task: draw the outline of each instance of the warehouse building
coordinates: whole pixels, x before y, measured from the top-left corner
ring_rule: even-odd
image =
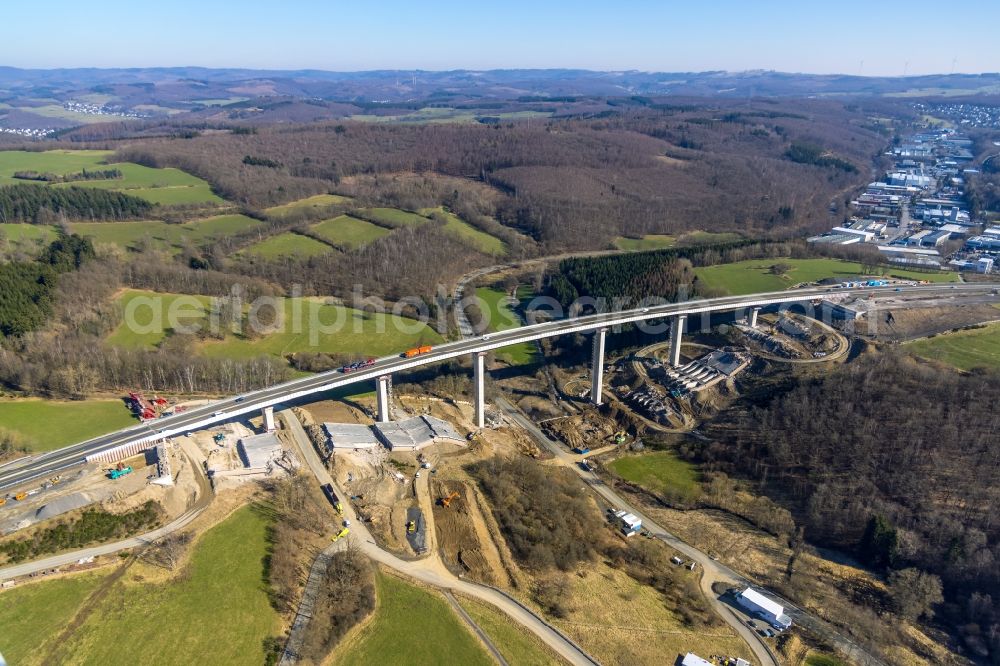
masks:
[[[791,626],[792,621],[784,612],[783,607],[749,586],[736,597],[737,602],[750,614],[760,618],[781,631]]]

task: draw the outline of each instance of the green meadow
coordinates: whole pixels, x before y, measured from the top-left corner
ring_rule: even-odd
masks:
[[[263,222],[237,214],[215,216],[192,221],[182,224],[170,224],[160,221],[98,222],[71,223],[70,227],[73,232],[91,238],[93,242],[115,244],[127,249],[136,249],[145,244],[156,249],[180,250],[185,242],[201,245],[226,236],[262,227]]]
[[[275,320],[276,330],[255,336],[241,335],[228,331],[222,339],[199,339],[195,346],[196,351],[209,356],[243,359],[264,355],[282,357],[286,354],[303,351],[380,356],[397,353],[418,344],[435,344],[442,341],[441,336],[424,323],[390,314],[372,313],[332,304],[327,304],[316,298],[278,298],[277,302],[282,316]],[[128,290],[118,298],[118,305],[127,316],[130,311],[135,327],[121,323],[107,339],[109,343],[123,347],[151,349],[162,343],[169,335],[179,332],[171,329],[171,320],[179,327],[208,330],[211,325],[209,311],[210,297]],[[269,314],[273,314],[273,308],[267,307]],[[266,319],[261,311],[260,320]]]
[[[335,251],[332,247],[318,240],[292,232],[285,232],[277,235],[272,236],[241,250],[241,253],[257,256],[266,259],[277,259],[284,256],[299,257],[309,257],[322,255]]]
[[[831,259],[805,259],[775,258],[774,259],[754,260],[697,268],[695,272],[702,285],[727,294],[736,295],[783,290],[798,283],[813,282],[827,278],[854,278],[864,274],[860,263]],[[893,268],[885,270],[886,275],[904,279],[949,282],[957,280],[957,274],[953,272],[926,273]],[[787,273],[780,275],[773,273],[771,266],[782,264],[790,267]]]
[[[212,192],[207,182],[183,171],[173,168],[153,168],[131,163],[106,162],[113,158],[113,151],[86,150],[57,150],[40,152],[16,151],[0,151],[0,185],[33,182],[12,178],[16,171],[31,171],[67,175],[87,170],[91,171],[117,169],[122,172],[122,178],[102,180],[84,180],[67,183],[55,183],[47,186],[56,187],[76,186],[120,191],[166,206],[184,204],[220,204],[225,202]]]
[[[333,245],[350,250],[357,249],[391,233],[390,230],[367,221],[346,215],[342,215],[335,218],[323,221],[311,227],[311,231],[326,240]]]

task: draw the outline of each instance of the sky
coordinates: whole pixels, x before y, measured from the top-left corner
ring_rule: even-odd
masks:
[[[999,71],[1000,64],[1000,0],[933,1],[781,0],[650,1],[644,0],[595,1],[509,0],[497,3],[472,0],[379,0],[375,2],[331,0],[138,0],[49,0],[42,5],[21,0],[0,6],[0,65],[28,68],[190,66],[349,71],[380,69],[422,69],[571,68],[678,72],[716,70],[740,71],[760,69],[794,72],[882,75]]]

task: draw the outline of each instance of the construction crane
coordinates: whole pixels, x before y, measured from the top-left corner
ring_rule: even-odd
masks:
[[[460,496],[458,492],[452,491],[448,496],[441,499],[440,501],[442,506],[446,508],[450,506],[451,502],[455,499],[459,498]]]

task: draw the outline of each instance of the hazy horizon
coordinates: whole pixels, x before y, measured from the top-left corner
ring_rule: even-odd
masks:
[[[312,67],[292,68],[200,65],[196,64],[155,64],[139,66],[75,66],[23,67],[0,63],[0,68],[11,68],[25,71],[122,70],[156,70],[193,69],[283,73],[306,72],[319,72],[335,74],[361,74],[381,72],[416,73],[435,74],[453,72],[481,73],[507,71],[541,72],[572,71],[606,74],[687,74],[700,75],[714,73],[733,75],[764,73],[791,75],[875,78],[915,78],[933,76],[975,76],[1000,75],[1000,67],[991,70],[960,72],[929,72],[901,74],[854,74],[846,72],[814,72],[772,69],[754,69],[732,70],[718,69],[708,70],[606,69],[562,67],[497,67],[485,68],[457,67],[434,69],[393,67],[358,69],[335,69]]]
[[[168,8],[139,6],[122,0],[104,0],[89,5],[55,0],[46,7],[46,16],[59,18],[45,24],[46,40],[27,28],[38,23],[37,11],[23,3],[3,9],[9,34],[0,45],[0,64],[27,69],[190,67],[351,72],[379,70],[428,71],[515,69],[575,69],[648,72],[765,71],[828,75],[888,76],[996,72],[1000,58],[995,32],[1000,23],[1000,4],[972,1],[953,13],[939,3],[915,0],[900,8],[851,0],[817,7],[790,2],[771,2],[764,8],[732,0],[721,0],[708,12],[701,8],[640,0],[623,8],[589,0],[582,0],[569,9],[515,0],[499,8],[448,1],[425,5],[389,0],[375,8],[300,0],[279,6],[260,0],[247,0],[237,8],[217,0],[173,0]]]

